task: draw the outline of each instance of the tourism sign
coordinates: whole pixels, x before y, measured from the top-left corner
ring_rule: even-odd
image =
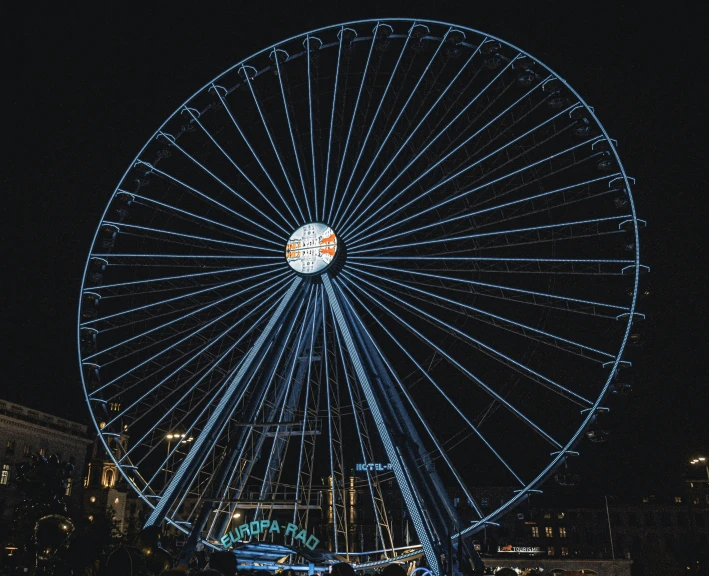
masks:
[[[257,536],[263,534],[265,535],[282,534],[284,538],[289,536],[293,538],[293,545],[299,544],[313,551],[320,541],[314,535],[310,534],[304,529],[292,523],[280,524],[275,520],[264,519],[245,523],[235,527],[221,538],[221,542],[225,549],[228,549],[238,542],[247,540],[251,537]]]
[[[537,554],[542,552],[541,547],[514,546],[509,545],[503,546],[498,546],[498,553],[514,553]]]

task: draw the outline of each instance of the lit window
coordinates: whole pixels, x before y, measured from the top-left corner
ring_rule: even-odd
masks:
[[[92,522],[94,518],[93,515],[89,515],[88,518],[89,521]]]
[[[649,498],[648,496],[644,496],[642,499],[643,503],[647,503],[649,502]]]
[[[565,527],[559,527],[559,536],[562,538],[566,538],[567,536],[567,531]]]
[[[117,497],[116,499],[115,497],[114,504],[119,504],[119,498]]]
[[[553,537],[553,529],[551,526],[547,526],[546,528],[545,526],[545,533],[546,537]]]
[[[8,464],[3,464],[1,473],[0,478],[0,485],[7,485],[9,481],[10,467]]]
[[[90,502],[93,503],[97,502],[96,501],[96,497],[95,496],[91,496],[90,498]]]
[[[551,518],[551,514],[550,512],[546,512],[544,515],[545,520],[546,519],[550,519]]]
[[[115,474],[113,468],[105,468],[104,473],[103,481],[102,483],[104,487],[113,487],[115,484]]]
[[[15,441],[11,440],[8,440],[6,448],[6,453],[9,454],[13,454],[15,449]]]
[[[40,456],[44,456],[45,454],[45,450],[44,448],[40,448],[39,450],[39,454]]]
[[[569,554],[569,552],[568,547],[562,547],[561,550],[561,556],[568,556]]]
[[[71,496],[72,488],[72,480],[70,477],[67,481],[67,484],[65,492],[65,496]]]
[[[682,503],[682,499],[681,496],[675,496],[674,498],[674,502],[677,503]]]
[[[557,518],[560,519],[564,519],[565,516],[564,512],[561,512],[557,514]]]
[[[24,456],[28,456],[30,453],[31,449],[30,445],[26,445],[25,443],[23,450],[23,454]]]
[[[547,555],[550,556],[554,556],[555,552],[554,547],[552,546],[548,546],[547,549]]]
[[[532,529],[532,537],[538,538],[539,536],[539,527],[535,526],[533,526]]]

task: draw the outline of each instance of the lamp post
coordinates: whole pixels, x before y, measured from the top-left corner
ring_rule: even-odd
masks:
[[[194,438],[192,436],[186,437],[186,434],[178,432],[170,432],[166,434],[165,438],[167,441],[167,458],[164,469],[165,475],[165,485],[167,485],[169,468],[169,460],[171,445],[173,441],[176,443],[187,443],[192,442]]]
[[[695,458],[690,461],[690,464],[695,465],[704,465],[707,476],[707,480],[709,481],[709,463],[707,462],[707,458],[705,457],[700,456],[700,457]]]

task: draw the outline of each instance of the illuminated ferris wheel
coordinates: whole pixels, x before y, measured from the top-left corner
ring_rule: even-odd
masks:
[[[97,431],[126,481],[149,507],[148,526],[168,522],[195,541],[217,548],[235,540],[268,541],[280,525],[308,527],[308,539],[292,530],[290,544],[326,550],[364,566],[424,554],[434,573],[450,538],[458,545],[525,498],[572,455],[584,433],[599,440],[604,431],[595,428],[607,393],[622,390],[623,353],[638,319],[639,227],[630,186],[614,144],[590,108],[564,80],[521,49],[472,29],[433,21],[390,19],[346,23],[301,34],[249,56],[204,86],[168,118],[140,151],[111,196],[96,232],[83,279],[78,334],[84,388]],[[476,497],[477,485],[513,486],[510,496],[487,506]],[[235,531],[235,517],[260,529]]]

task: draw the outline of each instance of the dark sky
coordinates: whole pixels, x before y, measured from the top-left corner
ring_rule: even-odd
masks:
[[[166,3],[159,9],[136,7],[85,13],[57,6],[47,9],[26,8],[3,39],[3,200],[7,234],[3,278],[3,309],[5,333],[5,375],[0,396],[79,421],[87,420],[80,384],[75,343],[77,301],[84,264],[103,207],[136,151],[170,113],[201,85],[238,60],[274,42],[309,29],[351,19],[396,16],[420,17],[450,21],[494,34],[530,52],[562,76],[586,99],[615,139],[628,173],[638,179],[635,193],[639,216],[650,223],[644,235],[643,259],[653,270],[647,279],[652,293],[639,310],[647,313],[645,346],[631,353],[637,383],[608,445],[582,444],[582,461],[577,466],[587,484],[618,491],[638,481],[663,484],[685,471],[689,457],[702,451],[709,456],[709,425],[700,418],[709,408],[706,281],[707,273],[706,194],[709,66],[704,27],[709,15],[699,2],[671,2],[673,12],[647,13],[634,7],[642,4],[536,2],[514,7],[502,2],[376,3],[357,1],[344,3],[293,2],[291,10],[273,8],[286,2],[232,2],[228,11],[197,3],[192,10]]]

